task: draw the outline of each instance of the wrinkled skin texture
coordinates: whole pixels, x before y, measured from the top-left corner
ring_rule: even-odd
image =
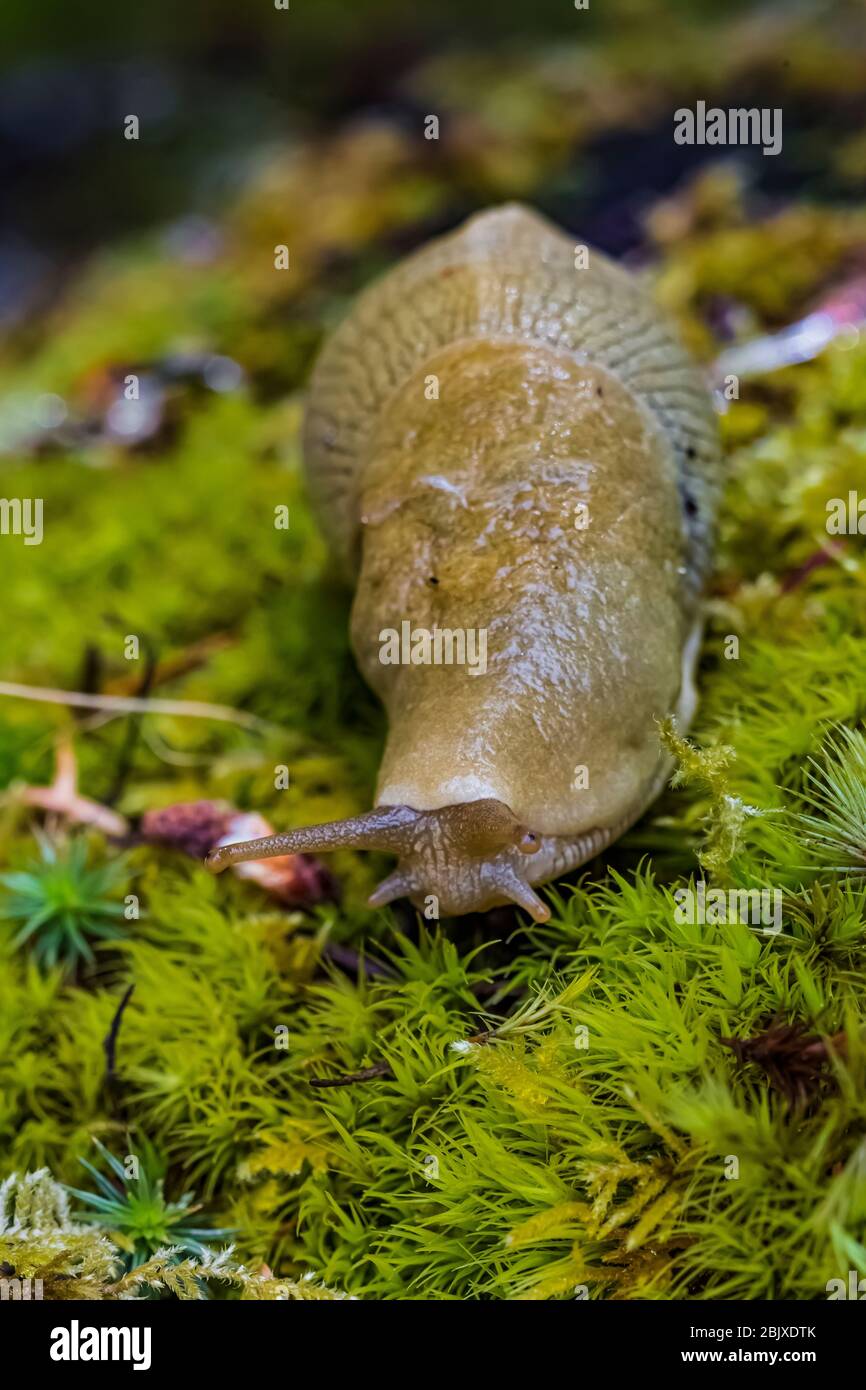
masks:
[[[312,492],[333,545],[357,578],[351,638],[363,674],[385,703],[390,725],[373,812],[366,817],[258,842],[262,854],[353,844],[392,849],[399,867],[370,900],[376,905],[406,893],[420,907],[432,896],[442,914],[480,910],[511,899],[542,919],[548,911],[530,889],[594,855],[638,817],[666,779],[656,721],[675,712],[684,726],[692,716],[701,583],[709,557],[719,478],[718,444],[708,391],[662,319],[632,278],[594,251],[579,268],[573,240],[527,209],[511,205],[481,215],[417,253],[366,292],[325,348],[312,378],[304,449]],[[458,630],[486,640],[486,663],[464,664],[384,664],[386,635],[408,621],[411,630]],[[255,846],[233,852],[233,857],[255,857]]]

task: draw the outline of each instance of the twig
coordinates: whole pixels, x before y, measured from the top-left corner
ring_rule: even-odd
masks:
[[[209,661],[212,656],[236,644],[236,638],[229,632],[218,632],[194,642],[182,651],[161,659],[156,663],[152,679],[152,685],[160,685],[196,670]],[[140,695],[137,676],[133,673],[106,681],[103,688],[110,694],[123,695]]]
[[[38,687],[10,682],[0,682],[0,695],[32,701],[105,711],[115,714],[132,713],[156,714],[211,719],[217,721],[234,723],[242,727],[269,733],[283,733],[279,727],[252,715],[228,706],[206,702],[91,694],[54,688]]]
[[[362,956],[351,948],[332,942],[325,947],[323,955],[339,967],[345,970],[356,979],[367,973],[374,976],[390,978],[395,978],[396,973],[376,960],[367,956]]]
[[[847,1036],[844,1029],[828,1037],[808,1034],[803,1023],[788,1024],[777,1018],[761,1033],[748,1038],[720,1037],[720,1042],[733,1051],[738,1064],[755,1063],[765,1071],[771,1084],[793,1104],[803,1106],[816,1093],[823,1078],[823,1069],[835,1055],[845,1058],[847,1054]]]
[[[132,767],[135,750],[140,738],[142,725],[140,721],[130,719],[126,726],[122,745],[109,791],[104,797],[104,803],[112,807],[121,795]],[[145,667],[135,693],[135,698],[148,699],[151,690],[157,663],[156,653],[151,643],[145,639],[146,649]]]
[[[310,1086],[318,1089],[343,1087],[380,1078],[387,1077],[393,1079],[394,1074],[390,1065],[386,1062],[381,1062],[357,1072],[333,1078],[314,1078],[310,1080]]]
[[[798,567],[783,575],[781,585],[781,592],[786,594],[797,588],[816,569],[838,561],[844,554],[844,547],[837,542],[828,542],[825,546],[811,554],[807,560]]]
[[[105,1083],[108,1088],[113,1087],[116,1079],[116,1047],[119,1030],[123,1015],[134,991],[134,984],[130,984],[124,993],[115,1012],[108,1032],[103,1042],[103,1047],[106,1058],[106,1066]]]
[[[64,816],[73,824],[93,825],[107,835],[115,837],[125,835],[129,829],[127,819],[100,803],[80,795],[77,789],[77,764],[73,745],[67,732],[62,732],[57,741],[55,759],[55,772],[51,783],[47,787],[14,786],[0,798],[0,805],[8,800]]]
[[[510,998],[517,1000],[522,998],[527,994],[526,986],[517,986],[510,988],[503,988],[505,982],[501,976],[499,979],[481,980],[470,986],[472,992],[480,998],[488,998],[493,995],[497,995],[499,1001]]]
[[[212,755],[187,754],[178,749],[172,748],[158,732],[156,728],[143,725],[142,730],[143,741],[156,757],[172,766],[188,768],[203,768],[212,764],[214,760]]]

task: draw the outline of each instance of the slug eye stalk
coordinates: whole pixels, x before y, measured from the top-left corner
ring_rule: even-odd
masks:
[[[206,868],[216,874],[236,863],[300,853],[321,853],[344,847],[388,851],[400,854],[409,848],[413,826],[421,814],[405,806],[378,808],[358,816],[219,847],[211,852],[205,860]]]
[[[344,847],[390,852],[399,858],[398,870],[381,883],[370,898],[370,906],[380,906],[404,895],[422,901],[431,894],[446,904],[477,900],[479,908],[497,899],[518,902],[538,920],[546,920],[550,913],[515,866],[526,856],[533,856],[541,847],[541,837],[525,828],[502,802],[492,798],[421,811],[405,806],[382,806],[355,817],[219,847],[206,856],[206,868],[216,874],[237,863],[299,853],[321,853]]]

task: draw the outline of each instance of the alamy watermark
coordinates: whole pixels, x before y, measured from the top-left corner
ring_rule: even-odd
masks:
[[[44,1295],[42,1278],[34,1278],[2,1277],[0,1281],[0,1301],[41,1301]]]
[[[674,920],[679,924],[721,924],[735,923],[763,927],[766,935],[781,932],[783,895],[781,889],[732,889],[708,888],[706,882],[702,880],[695,885],[695,889],[677,889],[673,895],[677,905],[674,912]]]
[[[25,545],[40,545],[43,539],[43,498],[0,498],[0,536],[23,536]]]
[[[831,498],[826,504],[827,517],[825,530],[832,535],[866,535],[866,495],[862,499],[856,491],[850,490],[846,499],[840,498]]]
[[[54,1361],[130,1361],[134,1371],[147,1370],[151,1365],[152,1328],[137,1326],[81,1326],[77,1319],[72,1319],[69,1326],[56,1326],[51,1333],[50,1358]]]
[[[379,632],[380,647],[379,660],[382,665],[466,665],[469,675],[485,674],[487,667],[487,629],[413,628],[409,621],[403,620],[399,630],[391,628]]]
[[[841,1278],[833,1278],[827,1281],[825,1288],[828,1295],[828,1301],[848,1300],[855,1301],[866,1301],[866,1278],[859,1276],[858,1271],[849,1270],[847,1283]]]
[[[782,108],[708,108],[705,101],[699,100],[694,108],[679,108],[674,113],[674,141],[680,145],[749,145],[760,146],[764,155],[778,155],[782,150]]]

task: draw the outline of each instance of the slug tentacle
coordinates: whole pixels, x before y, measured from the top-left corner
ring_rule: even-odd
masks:
[[[419,812],[405,805],[379,807],[364,815],[216,848],[206,859],[206,867],[215,874],[236,863],[296,853],[321,852],[343,847],[388,851],[399,856],[398,868],[371,894],[370,906],[379,907],[403,895],[422,906],[432,895],[444,912],[463,911],[511,900],[525,907],[538,920],[547,920],[548,908],[532,893],[520,866],[532,862],[542,847],[542,839],[521,824],[506,805],[494,799],[482,799]]]
[[[205,865],[215,875],[235,863],[301,853],[317,853],[345,847],[401,852],[410,841],[411,832],[419,813],[406,806],[379,807],[358,816],[219,847],[206,856]]]
[[[507,867],[500,870],[496,878],[497,885],[501,894],[506,900],[511,901],[524,908],[536,922],[549,921],[551,911],[526,882]]]

